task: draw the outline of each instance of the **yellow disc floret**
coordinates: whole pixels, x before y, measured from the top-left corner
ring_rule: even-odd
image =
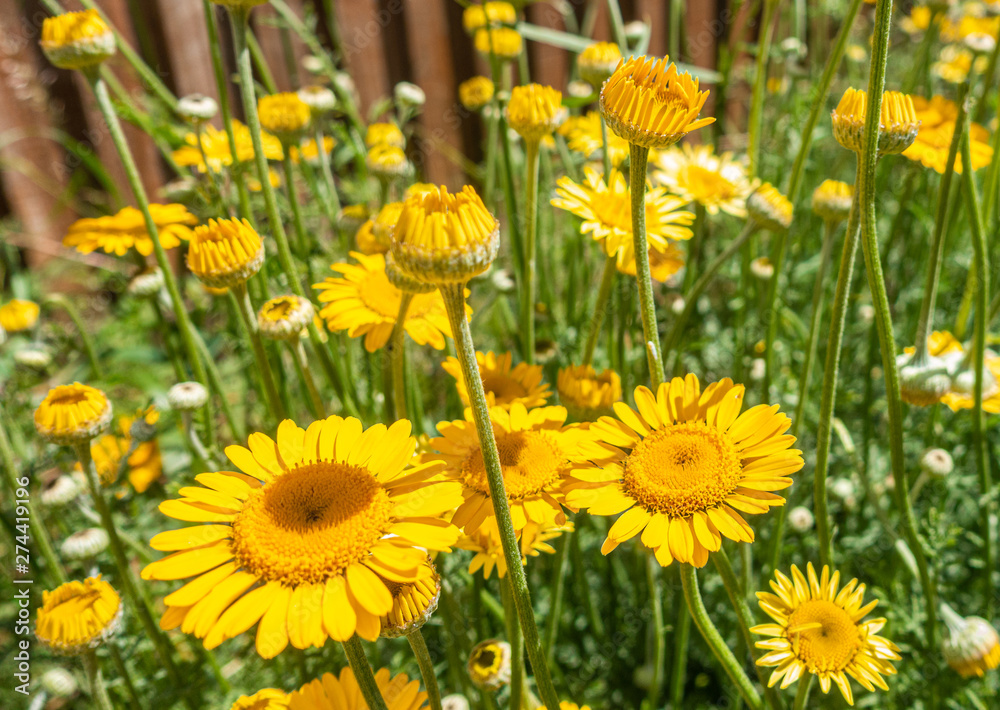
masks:
[[[562,93],[551,87],[534,83],[515,87],[506,108],[506,116],[508,125],[528,141],[538,141],[555,130],[566,116],[566,112],[561,105]]]
[[[87,442],[106,429],[112,418],[112,407],[104,393],[96,388],[79,383],[68,385],[61,385],[50,390],[35,412],[34,419],[36,429],[41,436],[57,444],[73,444]]]
[[[55,66],[66,69],[84,69],[96,66],[115,54],[116,48],[115,35],[96,9],[90,9],[80,12],[69,12],[45,19],[42,26],[41,47],[48,58]]]
[[[188,268],[204,284],[211,287],[230,287],[243,283],[259,271],[264,259],[264,247],[260,237],[247,220],[221,219],[210,220],[208,224],[196,228],[191,239],[187,259]]]

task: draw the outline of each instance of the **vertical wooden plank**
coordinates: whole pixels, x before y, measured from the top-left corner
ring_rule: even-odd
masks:
[[[686,24],[688,61],[696,66],[715,69],[717,55],[716,46],[725,27],[718,17],[717,0],[702,0],[697,3],[689,3],[686,9]]]
[[[531,62],[531,70],[532,80],[540,84],[552,86],[560,90],[564,90],[569,74],[569,55],[567,51],[541,42],[530,42],[529,47]],[[533,24],[558,30],[566,30],[562,15],[549,3],[535,3],[527,7],[527,20]]]
[[[391,90],[381,41],[383,29],[392,18],[394,9],[398,13],[402,6],[402,0],[389,0],[389,9],[380,12],[377,0],[352,0],[335,3],[345,52],[345,61],[357,88],[362,115],[366,115],[369,108],[379,99],[388,95]]]
[[[667,33],[667,6],[668,0],[636,0],[637,19],[646,22],[651,28],[650,42],[647,53],[652,56],[664,56],[667,51],[666,43]]]
[[[260,43],[264,56],[273,75],[277,86],[280,91],[296,90],[302,83],[308,83],[308,79],[301,67],[301,60],[307,53],[305,46],[294,33],[289,32],[288,37],[295,66],[290,69],[288,64],[282,30],[273,24],[278,15],[269,5],[262,5],[253,11],[254,32]],[[304,15],[304,0],[286,0],[286,4],[301,19]]]
[[[406,31],[409,44],[417,49],[411,58],[412,80],[426,93],[426,103],[420,117],[419,152],[412,157],[427,181],[457,189],[461,183],[461,170],[443,151],[461,151],[462,144],[460,130],[461,109],[457,101],[457,84],[451,52],[450,32],[446,4],[452,0],[404,0],[403,6],[406,12]]]
[[[218,99],[218,93],[214,78],[211,56],[202,0],[154,0],[159,28],[164,38],[169,63],[171,83],[179,96],[195,93],[199,93]]]

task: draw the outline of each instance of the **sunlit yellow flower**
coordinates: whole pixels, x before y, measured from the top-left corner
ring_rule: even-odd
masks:
[[[495,88],[492,80],[484,76],[475,76],[463,82],[458,86],[459,99],[464,108],[471,111],[479,110],[491,101],[495,92]]]
[[[297,338],[302,331],[313,321],[314,309],[310,301],[297,295],[284,295],[268,300],[260,309],[258,315],[258,323],[261,335],[267,338],[279,340],[291,340]]]
[[[631,143],[647,148],[663,148],[675,143],[690,132],[713,123],[715,118],[697,118],[708,96],[708,91],[700,92],[698,80],[691,77],[689,73],[680,74],[675,64],[668,62],[668,58],[658,59],[643,56],[623,61],[603,86],[600,99],[601,111],[611,130]]]
[[[350,667],[344,667],[338,676],[327,673],[288,695],[288,710],[368,710],[368,706],[364,700],[359,686]],[[419,680],[410,680],[407,675],[402,673],[392,677],[388,668],[383,668],[374,673],[376,685],[387,706],[393,710],[423,710],[428,707],[426,692],[419,691]]]
[[[383,253],[387,252],[390,246],[392,230],[395,228],[403,209],[403,202],[388,202],[379,211],[374,218],[372,230],[372,234],[379,247],[379,251]]]
[[[927,353],[935,364],[939,365],[939,369],[948,373],[946,386],[938,393],[940,402],[944,403],[953,411],[973,408],[975,375],[974,371],[966,362],[967,352],[960,342],[948,331],[934,331],[927,337]],[[1000,357],[988,350],[985,355],[983,403],[983,411],[994,414],[1000,413]],[[915,351],[914,347],[906,347],[903,354],[912,355]],[[933,401],[919,403],[923,406],[929,406]]]
[[[929,100],[918,96],[913,98],[914,107],[921,124],[916,140],[902,155],[940,173],[944,172],[957,117],[958,109],[954,102],[939,96],[934,96]],[[993,153],[989,133],[983,126],[971,122],[969,131],[971,160],[974,171],[984,167],[991,162]],[[954,170],[958,173],[962,172],[961,157],[956,155]]]
[[[261,690],[250,696],[242,696],[236,700],[230,708],[230,710],[286,710],[288,707],[288,694],[278,689],[269,688]]]
[[[634,260],[631,207],[631,199],[628,184],[619,171],[613,170],[607,185],[597,170],[586,167],[584,184],[577,184],[564,175],[557,183],[557,197],[551,201],[552,205],[571,212],[582,218],[581,233],[590,234],[594,240],[600,242],[606,255],[616,257],[620,269]],[[661,187],[646,190],[645,197],[647,238],[651,249],[666,251],[670,241],[691,239],[692,231],[686,227],[694,221],[694,214],[679,209],[686,203],[684,199],[670,195]]]
[[[473,187],[466,185],[461,192],[450,194],[445,186],[407,198],[392,235],[391,249],[397,264],[419,281],[436,284],[463,283],[487,270],[497,256],[499,245],[499,222],[487,208]]]
[[[502,24],[511,25],[515,24],[517,20],[516,10],[513,5],[507,2],[488,1],[481,4],[472,4],[466,7],[463,13],[463,28],[470,34],[486,26],[495,27]]]
[[[371,353],[384,346],[389,338],[398,316],[402,292],[386,277],[385,258],[382,254],[367,255],[352,251],[351,255],[358,263],[335,263],[330,268],[343,276],[330,277],[312,287],[319,291],[318,300],[324,304],[319,313],[331,331],[346,330],[350,338],[364,336],[365,349]],[[452,337],[443,301],[438,292],[414,295],[406,314],[405,330],[415,342],[440,350],[445,347],[445,337]]]
[[[665,283],[684,266],[684,255],[680,248],[676,246],[674,242],[668,242],[662,251],[649,247],[648,252],[648,258],[651,278],[655,281]],[[618,272],[631,277],[636,277],[636,265],[633,250],[627,261],[620,261],[616,264]]]
[[[901,660],[898,647],[877,633],[887,624],[884,618],[861,621],[878,604],[877,599],[863,605],[865,585],[853,579],[841,589],[839,585],[840,574],[824,566],[819,578],[810,562],[805,577],[794,564],[791,579],[777,570],[770,584],[774,592],[756,592],[761,609],[776,622],[751,627],[750,632],[771,638],[756,642],[755,647],[768,650],[756,663],[763,667],[777,666],[768,682],[769,688],[779,683],[786,688],[807,673],[817,676],[823,693],[828,693],[832,683],[836,684],[848,704],[853,705],[853,696],[848,676],[852,677],[866,689],[874,693],[876,687],[888,691],[883,675],[893,675],[897,672],[890,661]]]
[[[149,542],[154,549],[174,553],[143,568],[142,579],[195,579],[165,598],[168,609],[160,624],[164,629],[178,628],[203,640],[207,649],[242,634],[259,621],[256,648],[261,657],[273,658],[290,643],[296,648],[322,647],[328,637],[345,642],[355,634],[372,641],[380,635],[380,617],[392,609],[392,596],[379,576],[398,582],[415,582],[425,573],[426,550],[446,550],[458,539],[458,530],[438,517],[461,502],[460,486],[430,480],[442,467],[436,460],[409,467],[416,444],[405,419],[387,428],[379,423],[364,431],[360,420],[335,416],[311,424],[306,431],[287,419],[279,425],[276,441],[259,432],[249,438],[249,448],[229,446],[225,454],[240,472],[203,473],[194,478],[203,485],[180,488],[181,499],[164,501],[158,508],[170,518],[207,524],[160,533]]]
[[[111,486],[116,482],[123,458],[127,457],[127,473],[129,482],[137,493],[144,493],[162,474],[162,460],[159,444],[155,438],[136,443],[132,451],[133,439],[131,433],[131,428],[137,417],[133,416],[119,417],[117,432],[106,434],[92,441],[90,449],[92,459],[102,485]]]
[[[854,190],[853,186],[840,181],[826,179],[813,192],[811,204],[814,213],[827,221],[839,222],[847,218],[850,212]]]
[[[581,421],[595,420],[599,417],[612,414],[614,403],[621,400],[622,394],[620,376],[609,368],[598,374],[592,365],[571,365],[559,370],[557,378],[557,389],[561,405],[566,407],[572,418]]]
[[[511,648],[507,642],[496,639],[491,639],[479,643],[472,649],[467,664],[467,670],[474,684],[479,688],[492,691],[497,690],[508,684],[511,678]]]
[[[77,220],[69,228],[62,245],[75,248],[79,252],[87,254],[99,249],[122,257],[132,248],[145,257],[154,251],[152,240],[147,232],[142,212],[132,207],[125,207],[115,215]],[[197,224],[197,218],[182,204],[150,204],[149,208],[158,233],[160,242],[164,249],[171,249],[190,239],[193,231],[189,228]]]
[[[389,144],[382,143],[376,145],[369,149],[366,158],[366,163],[370,172],[379,178],[393,179],[406,175],[411,171],[411,166],[403,149]]]
[[[29,330],[35,326],[40,314],[40,306],[32,301],[21,299],[12,299],[0,306],[0,330],[12,333]]]
[[[121,599],[114,589],[98,575],[84,580],[67,582],[50,591],[43,591],[43,602],[36,612],[35,635],[42,644],[55,653],[73,655],[96,648],[121,627],[122,607]]]
[[[308,163],[314,163],[319,159],[320,153],[317,148],[316,140],[314,138],[307,140],[298,146],[292,146],[290,149],[290,155],[293,162],[297,164],[303,160]],[[336,140],[329,136],[323,136],[323,149],[324,153],[328,154],[333,150],[336,145]]]
[[[366,130],[365,143],[368,148],[372,148],[379,145],[388,145],[403,149],[405,146],[405,138],[402,132],[396,124],[385,122],[370,124]]]
[[[388,246],[380,243],[376,238],[374,234],[374,219],[367,219],[357,230],[355,234],[355,243],[358,250],[365,255],[382,254],[388,252]]]
[[[51,388],[33,415],[36,429],[43,438],[58,444],[74,444],[89,441],[106,429],[112,418],[112,407],[104,393],[100,390],[77,382],[70,385],[62,385]]]
[[[505,27],[491,29],[480,29],[475,32],[474,39],[474,45],[477,51],[488,57],[492,55],[501,60],[511,60],[520,55],[523,47],[523,38],[516,30]]]
[[[670,193],[689,201],[702,205],[709,214],[717,214],[720,210],[736,217],[746,217],[745,202],[753,186],[747,175],[745,166],[732,158],[731,153],[715,154],[711,145],[694,146],[685,144],[679,147],[673,146],[657,155],[653,177],[653,183],[666,187]]]
[[[184,135],[186,145],[172,152],[172,157],[177,164],[184,167],[191,166],[203,173],[209,169],[218,174],[225,167],[231,166],[234,161],[226,131],[214,128],[211,124],[204,125],[201,139],[207,161],[207,166],[198,147],[198,134],[193,132]],[[247,162],[253,160],[255,156],[251,135],[248,127],[234,118],[231,123],[236,147],[236,162]],[[269,160],[282,160],[284,155],[280,140],[272,134],[263,131],[261,137],[265,157]]]
[[[284,92],[261,97],[258,101],[258,109],[260,122],[263,129],[272,133],[287,142],[298,136],[309,124],[311,120],[311,111],[308,105],[294,92]]]
[[[501,580],[506,576],[507,568],[506,561],[497,529],[490,526],[481,526],[475,533],[461,537],[455,547],[475,553],[468,567],[469,574],[474,574],[481,569],[485,579],[489,579],[495,568]],[[527,564],[527,557],[537,557],[542,553],[553,554],[556,550],[548,543],[565,532],[572,532],[574,528],[572,521],[562,525],[550,524],[541,525],[529,521],[516,535],[521,553],[522,564]]]
[[[746,199],[746,204],[748,215],[763,228],[772,231],[786,229],[790,226],[793,215],[793,207],[790,201],[770,183],[763,183],[752,192]]]
[[[562,506],[573,452],[586,433],[578,427],[565,425],[567,410],[562,407],[540,407],[529,410],[516,401],[508,410],[492,407],[490,414],[514,530],[521,530],[530,522],[543,526],[564,525],[566,520]],[[485,525],[491,532],[497,528],[484,460],[471,410],[467,410],[467,419],[438,423],[439,436],[428,443],[440,453],[432,455],[446,462],[444,477],[460,484],[464,499],[452,518],[452,522],[469,536]]]
[[[505,112],[508,125],[527,141],[538,141],[543,137],[552,133],[565,118],[566,112],[561,104],[562,96],[560,92],[549,86],[532,83],[513,88]]]
[[[550,395],[549,385],[542,383],[543,367],[539,365],[531,365],[522,362],[512,367],[512,354],[508,352],[497,355],[492,352],[485,353],[477,351],[476,356],[479,373],[483,383],[488,405],[509,409],[515,403],[519,403],[528,408],[543,406]],[[456,387],[461,400],[468,407],[470,402],[459,362],[455,357],[449,357],[442,364],[442,368],[456,379]]]
[[[967,77],[974,61],[977,73],[981,73],[986,67],[988,60],[986,56],[980,55],[974,59],[973,53],[967,49],[956,46],[947,46],[942,49],[937,61],[931,65],[931,72],[947,82],[957,84],[963,82]]]
[[[621,51],[617,44],[610,42],[594,42],[585,48],[577,57],[576,62],[580,77],[596,90],[613,74],[622,58]]]
[[[791,448],[795,438],[785,433],[792,423],[786,415],[778,413],[777,405],[757,405],[740,414],[745,389],[727,378],[701,390],[697,377],[691,374],[661,384],[656,394],[641,386],[633,392],[638,411],[622,403],[614,403],[616,418],[603,417],[588,428],[595,442],[580,447],[577,456],[593,463],[571,473],[576,480],[565,497],[569,507],[589,509],[590,515],[621,515],[611,527],[601,551],[605,554],[640,533],[643,545],[654,550],[657,561],[665,567],[675,560],[700,567],[706,564],[709,552],[719,550],[724,538],[750,543],[755,533],[739,513],[761,514],[786,501],[770,492],[788,487],[793,482],[788,476],[804,466],[800,451]]]
[[[264,260],[264,247],[260,237],[247,220],[219,219],[198,227],[193,232],[186,258],[187,267],[204,284],[213,287],[230,287],[243,283],[260,270]]]
[[[591,111],[583,116],[573,116],[564,121],[558,130],[559,134],[566,137],[568,149],[579,152],[589,159],[598,159],[603,149],[603,143],[601,125],[601,114],[596,111]],[[608,152],[612,166],[618,168],[629,156],[629,145],[626,140],[609,131],[608,136]]]
[[[990,622],[980,617],[963,617],[956,613],[946,604],[942,604],[941,610],[943,619],[948,626],[949,632],[942,645],[943,654],[948,665],[963,677],[983,677],[986,671],[997,668],[1000,663],[1000,636]]]
[[[115,54],[116,46],[114,33],[104,21],[97,9],[88,9],[81,12],[70,12],[43,19],[40,46],[51,63],[60,68],[67,69],[84,69],[96,66]]]
[[[381,577],[383,583],[389,591],[392,598],[392,609],[381,617],[381,637],[393,638],[409,634],[423,626],[437,608],[441,591],[440,577],[429,558],[423,564],[424,569],[419,579],[409,582],[397,582],[387,578]]]
[[[879,155],[902,153],[913,143],[917,136],[921,123],[915,109],[914,100],[911,96],[895,91],[885,91],[881,106],[878,148]],[[867,95],[865,91],[848,88],[832,113],[833,133],[838,142],[844,147],[857,153],[861,152],[867,106]]]
[[[246,178],[246,186],[250,192],[258,193],[262,191],[263,187],[257,176],[253,175],[248,175]],[[282,183],[280,175],[274,169],[268,169],[268,182],[272,188],[276,188],[280,187]]]

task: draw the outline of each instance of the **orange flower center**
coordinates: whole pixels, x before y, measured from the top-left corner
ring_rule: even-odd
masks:
[[[801,603],[789,617],[787,624],[787,632],[792,644],[793,651],[812,673],[843,671],[851,664],[864,643],[857,625],[843,608],[828,600],[822,599],[813,599]]]
[[[387,493],[367,468],[340,463],[322,461],[303,465],[284,474],[251,493],[233,524],[233,548],[237,560],[243,568],[266,581],[279,581],[288,586],[319,583],[344,572],[348,566],[365,558],[374,544],[383,536],[390,523],[392,506]]]
[[[722,503],[733,493],[742,477],[742,462],[734,445],[727,435],[701,421],[697,421],[662,427],[654,431],[637,444],[625,461],[623,481],[625,492],[637,501],[640,506],[649,511],[664,513],[673,518],[687,518],[697,511],[714,507]]]
[[[496,405],[508,404],[528,395],[528,390],[518,381],[506,374],[495,373],[482,375],[484,391],[494,394]]]
[[[519,500],[539,493],[556,481],[566,460],[560,446],[549,433],[541,431],[497,432],[496,441],[508,499]],[[482,493],[489,495],[489,486],[481,450],[477,448],[463,461],[462,470],[465,485]]]

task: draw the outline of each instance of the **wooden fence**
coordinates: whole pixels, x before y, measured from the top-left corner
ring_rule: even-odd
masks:
[[[80,162],[91,154],[108,171],[127,201],[129,192],[110,140],[80,75],[52,68],[38,50],[39,27],[47,14],[38,0],[1,0],[0,13],[0,217],[13,217],[19,229],[6,239],[22,249],[29,265],[68,255],[59,245],[67,224],[77,217],[67,196],[94,189],[94,185],[81,184]],[[331,28],[338,30],[347,69],[354,78],[363,112],[390,93],[395,83],[406,79],[423,87],[428,98],[417,129],[426,180],[452,185],[461,184],[462,174],[451,156],[456,151],[477,155],[479,138],[477,121],[457,120],[457,86],[463,80],[486,69],[461,27],[462,7],[454,0],[285,0],[298,15],[316,22],[325,43],[331,44]],[[97,4],[175,94],[201,93],[217,97],[209,49],[203,0],[98,0]],[[683,9],[686,62],[714,69],[718,42],[746,36],[752,42],[755,23],[745,14],[731,18],[725,0],[693,0]],[[255,31],[279,89],[290,89],[305,80],[301,60],[309,53],[297,38],[276,28],[274,9],[264,5],[253,12]],[[528,5],[527,20],[543,27],[564,29],[567,15],[579,21],[591,13],[594,39],[611,38],[606,0],[551,0]],[[667,47],[670,0],[625,0],[621,5],[625,21],[644,20],[652,27],[648,53],[662,56]],[[531,79],[565,89],[571,57],[565,50],[535,42],[527,42]],[[128,137],[151,195],[171,177],[151,140],[135,127],[127,126]],[[139,79],[119,55],[111,65],[126,90],[137,95],[144,91]],[[731,106],[738,110],[744,94],[735,86],[729,93]],[[80,143],[75,154],[66,152],[63,136]],[[67,10],[79,9],[78,0],[63,0]],[[224,11],[213,6],[226,30]],[[230,47],[226,46],[227,60],[233,69]]]

